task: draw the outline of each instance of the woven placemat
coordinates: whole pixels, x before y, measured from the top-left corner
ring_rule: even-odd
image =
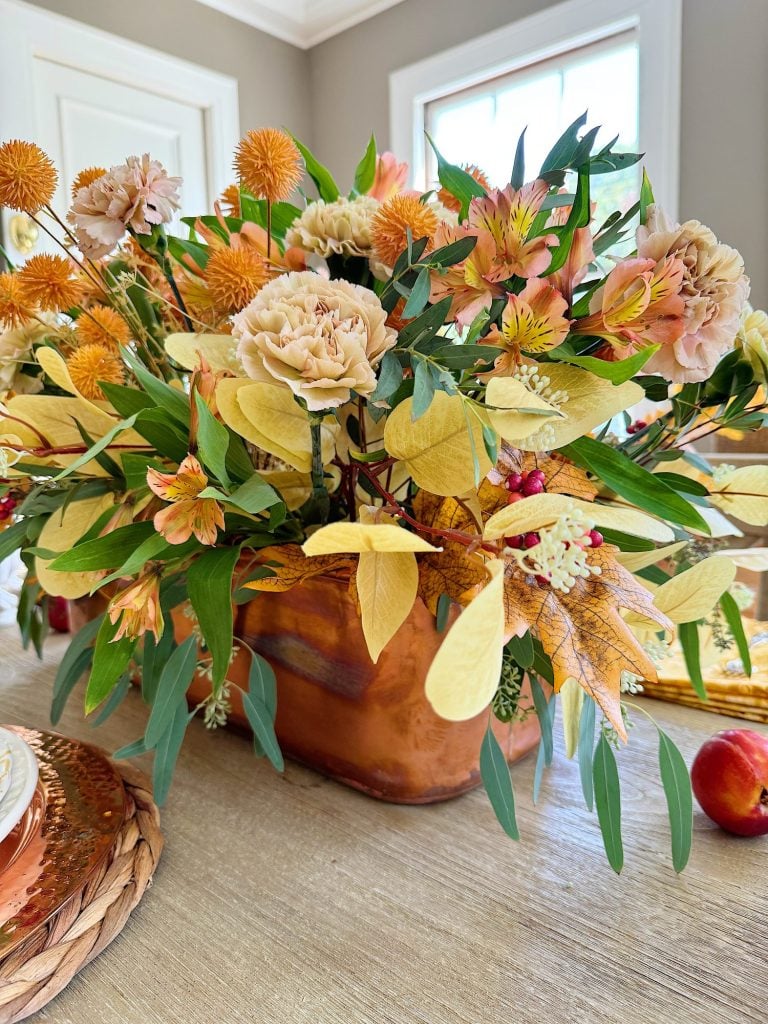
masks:
[[[0,1024],[14,1024],[37,1012],[58,994],[80,970],[102,952],[120,932],[151,882],[163,848],[159,812],[152,798],[149,781],[139,770],[115,761],[115,767],[122,777],[127,796],[124,822],[110,854],[80,892],[71,899],[44,925],[0,962]]]

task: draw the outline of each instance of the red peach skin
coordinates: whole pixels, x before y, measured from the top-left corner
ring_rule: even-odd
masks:
[[[691,777],[694,794],[705,813],[726,831],[743,836],[756,836],[768,833],[768,737],[751,730],[735,729],[720,731],[702,746],[692,765]]]

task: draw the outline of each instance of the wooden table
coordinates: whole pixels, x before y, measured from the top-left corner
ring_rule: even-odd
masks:
[[[626,868],[616,877],[603,857],[596,819],[583,807],[576,765],[565,760],[560,746],[537,808],[531,804],[533,757],[514,768],[521,842],[510,842],[497,826],[483,791],[429,809],[391,806],[372,801],[293,764],[279,777],[236,735],[208,732],[196,721],[190,729],[163,821],[168,844],[154,884],[118,939],[36,1019],[63,1024],[440,1024],[620,1024],[741,1024],[766,1021],[765,957],[768,937],[764,896],[768,840],[735,840],[716,829],[696,810],[693,860],[681,878],[671,870],[665,807],[658,779],[655,732],[639,717],[628,748],[620,757],[623,786]],[[13,630],[0,631],[4,670],[0,687],[0,722],[47,727],[50,684],[66,640],[52,638],[43,665],[20,651]],[[58,729],[112,749],[141,735],[146,714],[138,695],[132,693],[109,722],[95,731],[81,719],[81,701],[74,697]],[[649,700],[645,705],[675,739],[689,761],[705,737],[734,721]]]

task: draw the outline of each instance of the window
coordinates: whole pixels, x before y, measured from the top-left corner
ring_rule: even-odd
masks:
[[[587,109],[589,126],[602,125],[596,142],[605,144],[618,135],[618,150],[647,152],[645,161],[658,199],[672,216],[677,215],[679,139],[681,0],[569,0],[391,74],[390,79],[391,148],[411,165],[413,187],[427,189],[437,178],[434,157],[424,138],[427,131],[446,158],[456,163],[478,163],[495,187],[508,183],[519,133],[526,127],[526,177],[532,177],[561,130]],[[600,222],[621,203],[625,208],[638,197],[641,169],[640,165],[620,173],[592,178],[592,199],[599,204],[594,218]]]
[[[578,116],[588,109],[590,125],[602,125],[595,145],[607,145],[615,136],[619,137],[615,150],[638,152],[639,53],[636,32],[631,31],[519,69],[476,86],[430,101],[425,107],[426,130],[446,159],[461,165],[476,163],[488,176],[493,187],[504,187],[509,181],[518,137],[525,128],[526,179],[534,177],[557,136]],[[640,164],[614,174],[594,177],[591,183],[591,199],[596,205],[594,220],[599,224],[616,209],[626,210],[638,199],[641,173]],[[427,185],[432,185],[437,179],[436,159],[430,148],[426,162]]]

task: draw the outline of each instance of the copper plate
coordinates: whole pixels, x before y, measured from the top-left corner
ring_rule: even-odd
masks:
[[[0,958],[4,959],[16,946],[42,925],[81,888],[111,850],[125,815],[125,791],[119,775],[104,755],[94,748],[56,734],[9,726],[31,746],[38,760],[40,773],[38,786],[30,806],[19,824],[0,846]]]

